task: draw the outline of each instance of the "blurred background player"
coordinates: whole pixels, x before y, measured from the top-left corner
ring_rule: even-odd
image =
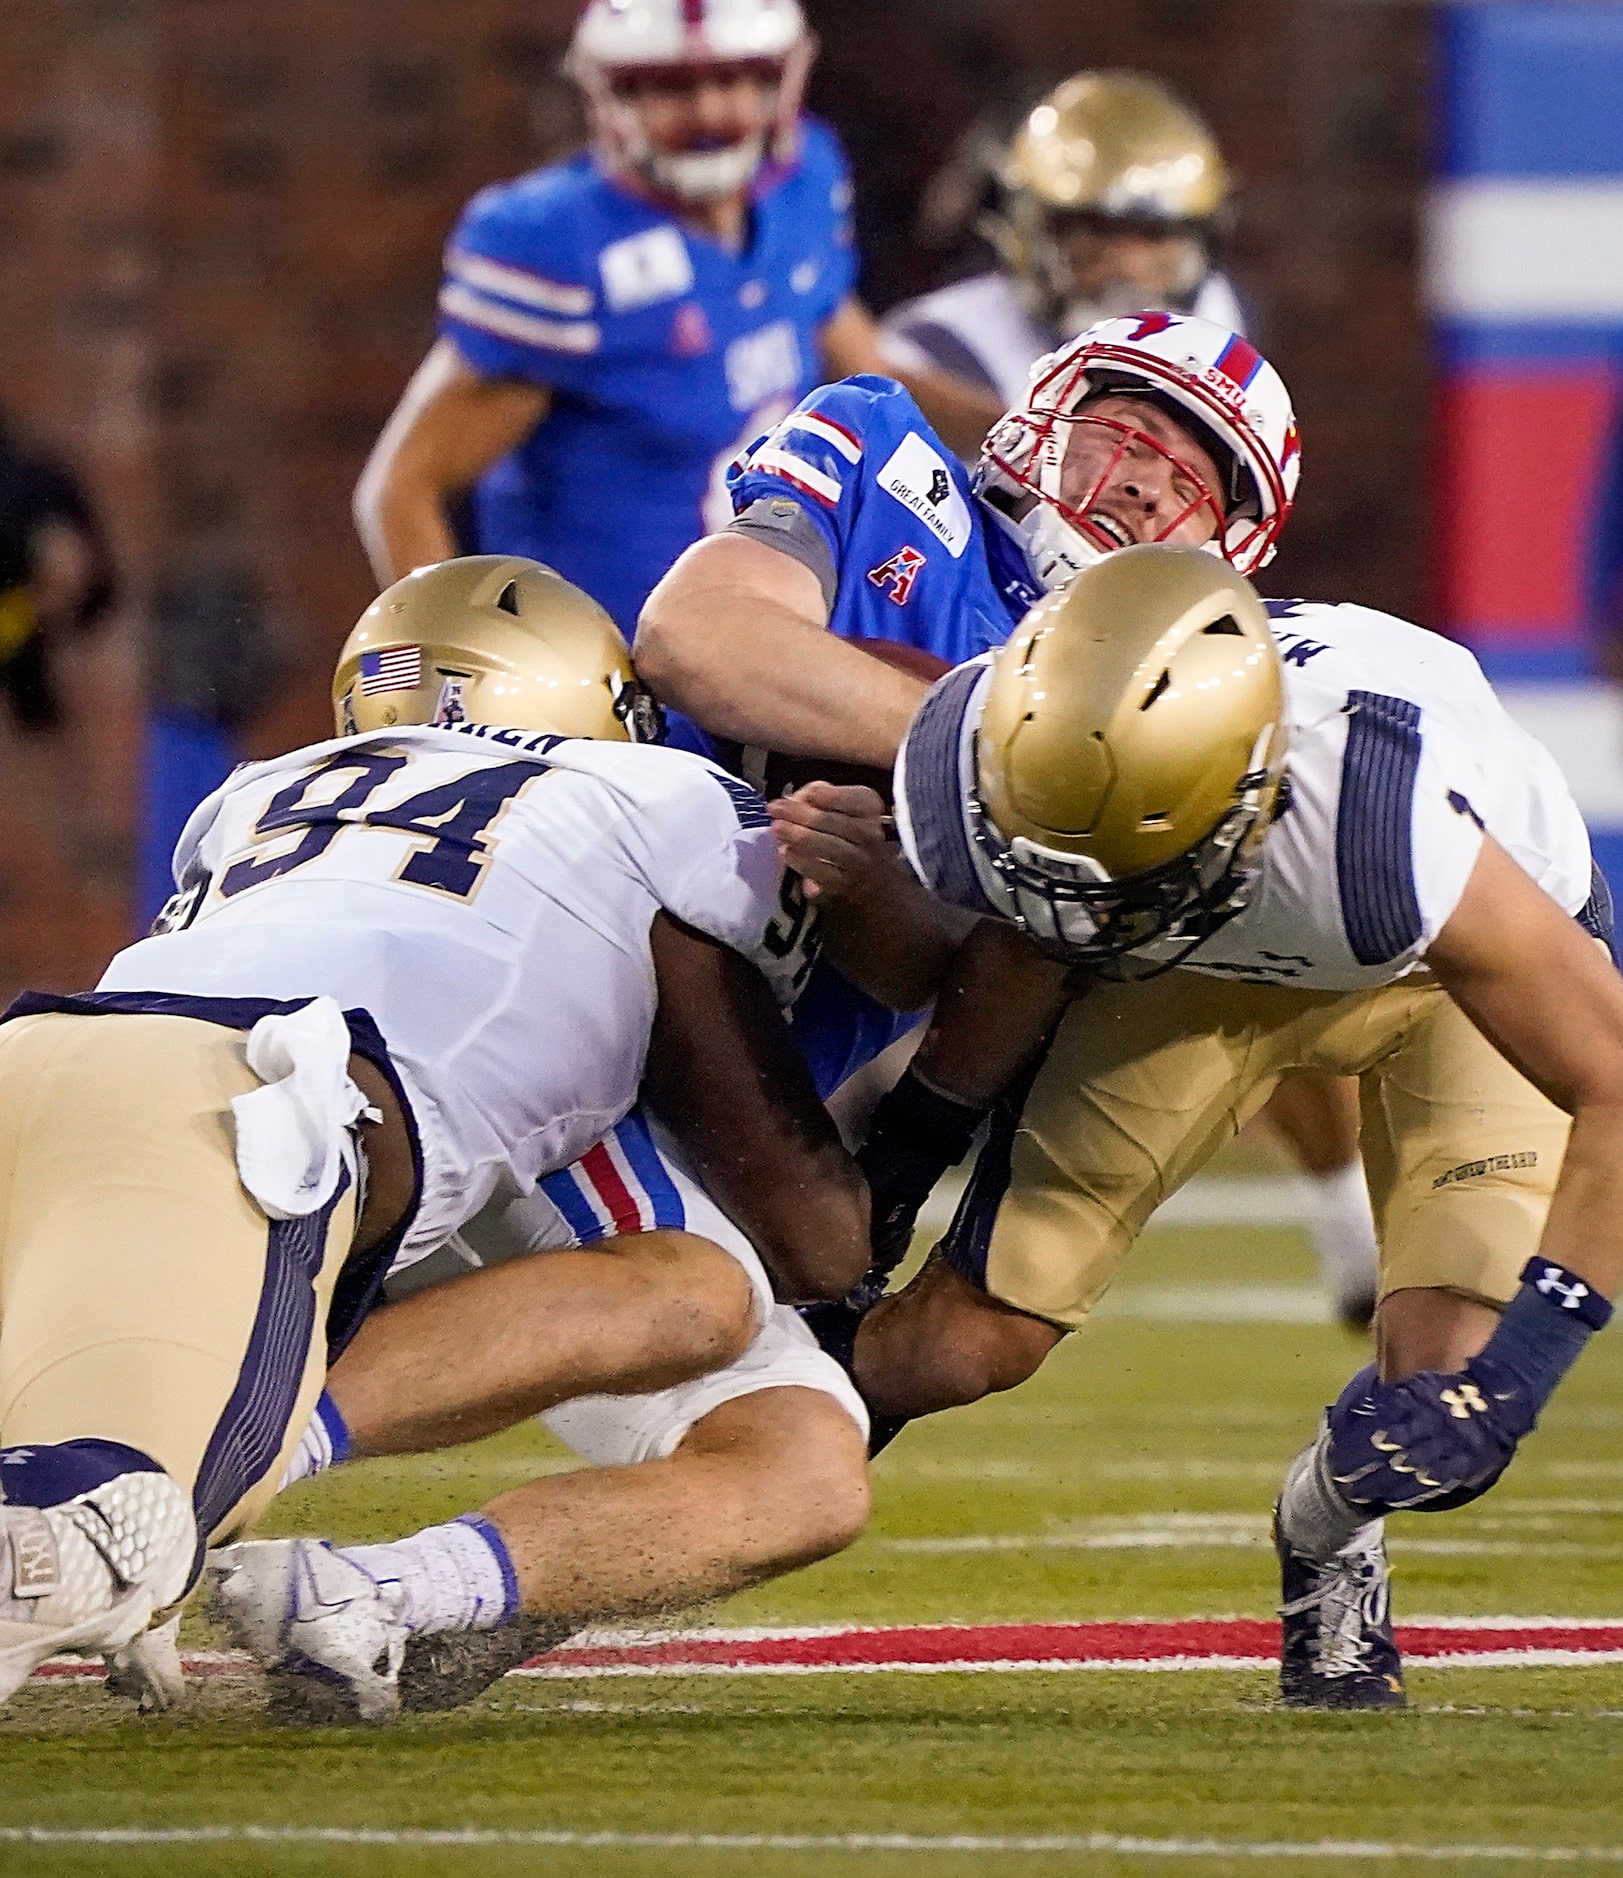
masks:
[[[1034,362],[1099,320],[1145,309],[1196,313],[1234,331],[1245,330],[1240,306],[1231,284],[1214,266],[1213,249],[1230,221],[1230,177],[1222,156],[1206,125],[1157,80],[1134,72],[1082,72],[1066,80],[1035,105],[1005,148],[995,145],[988,202],[973,224],[1000,264],[897,307],[882,322],[882,348],[893,368],[941,370],[982,394],[987,427],[1021,399]],[[985,134],[969,142],[967,163],[987,163]]]
[[[980,393],[988,427],[1022,399],[1035,361],[1099,320],[1144,309],[1191,312],[1243,334],[1244,318],[1235,289],[1215,264],[1215,252],[1232,219],[1232,184],[1224,158],[1205,123],[1160,82],[1144,73],[1099,70],[1069,77],[1033,107],[1005,149],[983,134],[966,142],[964,167],[995,163],[990,198],[975,224],[1001,263],[894,309],[881,325],[884,356],[895,369],[939,369]],[[1358,1150],[1357,1091],[1345,1081],[1308,1075],[1282,1084],[1267,1113],[1308,1178],[1308,1225],[1332,1308],[1349,1325],[1367,1324],[1374,1303],[1375,1238]]]
[[[577,26],[565,66],[588,102],[592,150],[480,193],[467,208],[447,247],[438,340],[384,430],[355,493],[356,520],[381,585],[456,551],[459,528],[473,537],[462,546],[535,556],[590,592],[629,634],[646,595],[682,549],[731,517],[723,479],[728,463],[823,378],[882,368],[875,324],[855,296],[847,164],[833,131],[799,109],[815,46],[796,0],[591,0]],[[926,400],[954,411],[965,401],[953,382],[927,368],[915,380]],[[471,489],[471,514],[454,513]]]

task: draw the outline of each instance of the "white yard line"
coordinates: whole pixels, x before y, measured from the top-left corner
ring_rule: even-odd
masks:
[[[189,1828],[112,1828],[0,1827],[0,1844],[67,1846],[327,1845],[479,1850],[507,1848],[608,1851],[805,1852],[860,1855],[886,1852],[1007,1857],[1106,1856],[1172,1859],[1421,1861],[1465,1865],[1478,1861],[1623,1863],[1623,1846],[1548,1846],[1505,1844],[1444,1845],[1376,1840],[1246,1841],[1205,1838],[1153,1838],[1108,1834],[1001,1835],[881,1833],[801,1834],[394,1828],[390,1829],[218,1825]]]
[[[1329,1324],[1334,1316],[1325,1297],[1317,1287],[1258,1284],[1244,1285],[1123,1286],[1106,1294],[1099,1307],[1098,1316],[1173,1323],[1265,1323]]]

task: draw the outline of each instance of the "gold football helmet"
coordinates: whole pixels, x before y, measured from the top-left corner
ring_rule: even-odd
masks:
[[[1033,609],[997,657],[977,736],[971,828],[999,883],[1005,911],[1040,941],[1069,958],[1101,962],[1170,936],[1198,943],[1243,906],[1263,836],[1277,811],[1286,755],[1282,666],[1263,606],[1243,576],[1205,552],[1151,545],[1111,553]]]
[[[658,734],[659,708],[637,682],[627,646],[608,614],[583,592],[537,561],[514,556],[478,554],[420,567],[381,593],[365,611],[341,651],[333,682],[335,720],[339,735],[410,725],[454,726],[465,721],[612,741],[654,741]]]
[[[1156,80],[1138,72],[1104,71],[1077,73],[1037,103],[1014,138],[1002,167],[1002,210],[982,226],[1037,317],[1071,334],[1096,321],[1152,307],[1187,312],[1208,266],[1207,240],[1220,226],[1231,186],[1226,165],[1206,125]],[[1089,224],[1107,237],[1113,229],[1141,233],[1170,244],[1161,295],[1148,294],[1143,280],[1083,282],[1064,233],[1079,224]]]

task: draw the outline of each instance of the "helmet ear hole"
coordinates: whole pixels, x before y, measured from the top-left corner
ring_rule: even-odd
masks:
[[[1170,687],[1171,683],[1170,669],[1164,669],[1140,707],[1141,712],[1147,712]]]
[[[1225,615],[1202,628],[1203,635],[1243,636],[1243,630],[1237,620],[1231,615]]]
[[[509,581],[495,601],[497,608],[515,617],[520,616],[517,581]]]

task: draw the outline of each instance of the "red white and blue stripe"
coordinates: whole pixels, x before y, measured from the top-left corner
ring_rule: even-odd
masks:
[[[1472,646],[1509,708],[1557,753],[1586,815],[1596,856],[1616,891],[1623,883],[1623,777],[1617,715],[1593,684],[1598,637],[1609,632],[1623,593],[1623,108],[1623,6],[1550,0],[1467,0],[1439,11],[1437,170],[1426,213],[1422,267],[1440,364],[1431,538],[1436,544],[1433,624]]]
[[[589,1245],[615,1235],[684,1227],[687,1216],[679,1189],[655,1145],[640,1111],[634,1109],[609,1135],[572,1166],[543,1180],[542,1188],[571,1231],[578,1245]]]
[[[1215,363],[1215,368],[1243,389],[1248,388],[1261,370],[1264,361],[1261,354],[1242,336],[1234,334]]]
[[[776,476],[829,509],[837,508],[841,499],[845,467],[859,463],[864,452],[860,438],[824,413],[796,410],[786,418],[746,456],[744,468]]]

